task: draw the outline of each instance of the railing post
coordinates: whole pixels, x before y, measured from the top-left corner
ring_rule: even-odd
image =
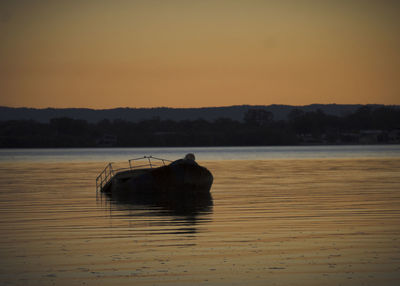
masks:
[[[114,171],[112,167],[112,163],[109,164],[110,168],[110,175],[114,176]]]

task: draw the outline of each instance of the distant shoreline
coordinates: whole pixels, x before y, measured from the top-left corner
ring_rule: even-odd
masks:
[[[98,147],[184,147],[205,146],[209,147],[222,146],[291,146],[344,145],[392,144],[400,144],[400,108],[390,107],[381,107],[363,106],[352,112],[341,116],[329,114],[320,109],[309,111],[294,109],[289,112],[285,120],[275,118],[274,113],[263,108],[254,108],[248,109],[243,113],[241,121],[223,117],[208,121],[204,119],[184,120],[179,121],[157,117],[136,122],[119,119],[112,120],[104,119],[96,123],[89,122],[85,120],[65,117],[56,117],[45,123],[33,120],[14,120],[0,121],[0,148],[17,148]]]
[[[47,124],[53,118],[66,117],[76,119],[86,120],[90,123],[96,123],[104,119],[113,120],[119,119],[131,122],[138,122],[155,118],[162,120],[172,120],[176,121],[201,119],[211,121],[221,118],[227,118],[238,121],[242,121],[245,113],[250,109],[262,109],[271,112],[275,120],[286,120],[291,111],[296,109],[308,112],[320,110],[329,115],[344,116],[357,110],[362,107],[368,107],[373,109],[385,107],[400,109],[400,105],[394,105],[372,104],[365,105],[359,104],[313,104],[301,106],[283,105],[242,105],[215,107],[189,108],[170,108],[166,107],[144,108],[123,108],[101,109],[79,108],[39,108],[17,107],[10,107],[0,106],[0,121],[17,120],[32,120]]]

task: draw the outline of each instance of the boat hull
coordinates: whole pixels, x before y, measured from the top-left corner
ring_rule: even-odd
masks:
[[[194,197],[209,196],[211,187],[213,182],[213,176],[209,170],[197,164],[182,163],[180,164],[172,164],[158,168],[148,169],[138,169],[121,172],[116,174],[110,182],[110,185],[103,189],[104,192],[120,196],[125,196],[129,197],[136,196],[146,196],[175,198],[183,198],[187,196]]]

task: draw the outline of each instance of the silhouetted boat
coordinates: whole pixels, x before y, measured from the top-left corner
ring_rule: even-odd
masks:
[[[96,178],[96,186],[97,190],[118,198],[118,200],[137,200],[172,201],[198,200],[203,198],[209,201],[210,195],[210,191],[213,181],[213,177],[211,173],[208,169],[197,164],[193,154],[187,154],[184,159],[180,159],[173,162],[165,159],[156,158],[151,156],[145,156],[140,158],[129,160],[129,168],[114,170],[110,162],[100,175]],[[162,164],[157,168],[157,163]],[[146,160],[146,164],[143,164],[143,160]]]

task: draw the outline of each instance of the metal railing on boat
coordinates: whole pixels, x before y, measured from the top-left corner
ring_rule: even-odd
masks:
[[[165,166],[167,161],[169,163],[173,161],[165,159],[149,156],[144,156],[142,157],[136,158],[128,160],[129,168],[124,168],[114,169],[111,162],[107,164],[103,171],[97,176],[96,181],[96,191],[101,191],[110,183],[112,179],[118,172],[131,170],[143,168],[151,168]],[[144,160],[145,162],[140,161]]]

